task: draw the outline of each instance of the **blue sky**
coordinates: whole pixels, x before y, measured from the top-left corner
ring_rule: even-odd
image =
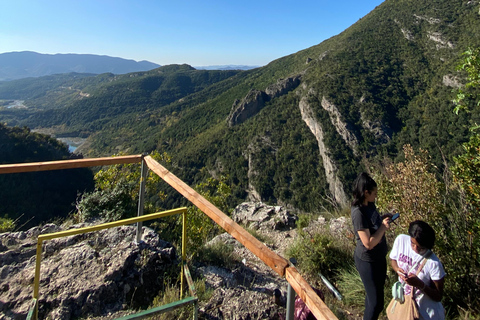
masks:
[[[33,51],[41,53],[74,53],[106,55],[136,60],[146,60],[163,65],[178,63],[186,63],[193,66],[224,65],[229,64],[262,66],[276,59],[315,45],[343,31],[378,6],[384,0],[316,0],[295,1],[273,0],[209,0],[195,1],[173,0],[41,0],[0,0],[0,53],[15,51]]]

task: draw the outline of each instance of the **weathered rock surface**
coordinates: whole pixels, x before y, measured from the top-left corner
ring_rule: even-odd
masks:
[[[297,76],[290,77],[285,79],[279,79],[276,83],[271,85],[266,88],[265,92],[269,97],[269,99],[273,99],[281,96],[285,94],[299,86],[301,80],[301,76],[297,74]]]
[[[91,316],[101,316],[127,308],[135,308],[148,306],[157,294],[162,280],[160,276],[176,262],[176,251],[172,245],[160,239],[154,231],[148,228],[143,227],[142,242],[138,245],[134,243],[136,226],[124,226],[105,230],[45,241],[42,260],[39,299],[39,318],[44,319],[67,319]],[[59,226],[49,224],[41,228],[37,227],[24,232],[6,233],[0,235],[1,248],[0,257],[0,319],[25,319],[32,300],[35,265],[36,244],[38,234],[50,233],[62,230]]]
[[[246,202],[237,206],[232,213],[232,219],[238,223],[244,224],[253,229],[267,228],[273,230],[278,230],[295,227],[295,223],[297,219],[296,215],[294,215],[286,210],[286,208],[282,206],[270,206],[260,202],[253,203],[251,202]]]
[[[265,92],[258,90],[251,90],[244,98],[242,101],[236,100],[232,106],[232,110],[227,120],[229,125],[231,126],[242,123],[249,118],[256,114],[264,107],[266,102],[269,100],[268,96]]]
[[[233,103],[232,108],[227,120],[229,126],[233,126],[241,123],[258,113],[265,105],[268,101],[286,94],[300,85],[301,75],[298,75],[284,79],[279,79],[276,83],[269,86],[264,91],[258,90],[251,90],[241,101],[237,100]]]

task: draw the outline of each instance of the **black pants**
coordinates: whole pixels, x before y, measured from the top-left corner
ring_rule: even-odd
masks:
[[[355,264],[364,285],[366,293],[365,302],[364,320],[377,320],[384,306],[384,288],[386,277],[387,266],[386,259],[381,259],[380,261],[372,262],[363,261],[355,256]]]

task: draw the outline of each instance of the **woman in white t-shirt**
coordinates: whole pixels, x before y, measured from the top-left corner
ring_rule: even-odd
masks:
[[[432,227],[423,221],[418,220],[411,223],[408,231],[409,235],[400,235],[396,238],[391,252],[389,256],[391,260],[391,265],[393,269],[399,276],[399,281],[406,283],[403,294],[408,295],[414,290],[413,296],[417,304],[421,319],[435,319],[441,320],[445,319],[445,312],[441,302],[443,294],[445,272],[442,264],[435,254],[425,255],[427,251],[433,248],[435,240],[435,232]],[[422,263],[416,263],[423,259],[424,255],[428,257],[426,262],[417,277],[416,272]],[[417,266],[412,270],[410,270],[415,264]]]

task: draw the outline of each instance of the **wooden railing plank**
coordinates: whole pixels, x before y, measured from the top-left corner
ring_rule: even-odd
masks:
[[[288,267],[286,270],[286,279],[292,287],[312,312],[318,320],[339,320],[319,297],[311,287],[299,273],[295,267]]]
[[[44,171],[55,170],[70,169],[88,167],[100,166],[116,164],[140,163],[142,159],[142,155],[132,155],[130,156],[107,157],[101,158],[73,159],[69,160],[50,161],[44,162],[21,163],[0,165],[0,174],[15,173],[29,172]]]
[[[153,171],[180,193],[206,214],[220,226],[258,257],[266,264],[276,272],[283,277],[285,274],[285,268],[289,265],[287,260],[273,252],[261,242],[236,223],[229,217],[189,186],[162,166],[148,155],[145,160],[149,168]]]

